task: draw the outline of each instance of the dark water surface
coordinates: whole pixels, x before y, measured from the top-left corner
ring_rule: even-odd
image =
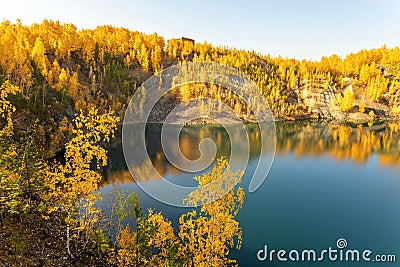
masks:
[[[243,244],[241,250],[232,252],[232,256],[238,260],[240,266],[398,266],[400,259],[400,132],[399,125],[394,123],[384,123],[372,126],[339,125],[309,122],[276,123],[277,143],[276,156],[267,178],[259,189],[253,193],[247,193],[250,176],[258,160],[259,154],[259,133],[256,125],[247,125],[251,149],[249,163],[242,184],[246,192],[245,202],[237,217],[243,230]],[[262,262],[257,259],[257,252],[267,244],[269,250],[277,250],[284,249],[288,253],[293,249],[300,250],[300,260],[302,251],[306,249],[316,250],[318,258],[323,249],[338,249],[336,242],[340,238],[347,240],[347,247],[341,250],[358,249],[360,254],[367,249],[372,250],[371,261],[379,254],[395,254],[397,263],[360,262],[330,261],[327,254],[322,262],[280,262],[275,255],[272,262],[268,259]],[[190,209],[178,208],[163,204],[146,195],[133,181],[124,161],[121,147],[110,150],[111,169],[108,174],[108,181],[122,183],[122,188],[136,191],[142,198],[143,206],[160,211],[173,222],[176,228],[179,216]],[[180,147],[183,154],[192,160],[199,157],[198,145],[201,139],[208,137],[215,141],[218,151],[217,155],[229,156],[231,146],[226,132],[221,126],[188,126],[183,127],[180,137]],[[174,183],[185,185],[194,185],[193,174],[182,172],[170,165],[164,155],[159,141],[160,125],[150,125],[147,129],[148,151],[153,163],[159,173]],[[101,190],[103,194],[108,192],[113,186],[105,182]],[[160,181],[149,176],[147,182],[157,187]]]

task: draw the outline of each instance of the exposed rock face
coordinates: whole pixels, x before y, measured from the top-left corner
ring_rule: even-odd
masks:
[[[335,111],[332,113],[332,117],[334,120],[343,121],[347,119],[348,115],[347,113],[340,111]]]
[[[367,122],[371,119],[368,114],[371,110],[380,119],[394,119],[390,115],[388,106],[382,103],[377,103],[368,98],[369,97],[362,96],[365,89],[365,87],[355,84],[353,85],[349,78],[345,78],[345,86],[341,89],[337,88],[335,84],[333,85],[329,84],[327,80],[323,77],[317,78],[311,81],[304,81],[304,86],[296,90],[298,96],[298,100],[304,103],[310,110],[314,118],[323,119],[329,119],[359,123]],[[348,89],[354,92],[356,98],[353,109],[349,112],[342,112],[339,107],[335,105],[335,99],[337,94],[342,94],[347,88]],[[360,103],[363,98],[365,109],[365,113],[358,112]]]
[[[321,77],[310,82],[305,80],[304,86],[298,89],[297,91],[299,94],[298,99],[307,105],[311,110],[314,115],[319,118],[332,118],[332,113],[337,110],[337,109],[334,103],[335,94],[337,90],[335,85],[329,85],[325,78]]]
[[[348,113],[340,111],[334,111],[332,114],[332,118],[337,121],[343,121],[355,123],[365,123],[370,121],[371,119],[369,115],[364,113],[359,112],[355,113]]]
[[[347,121],[357,123],[365,123],[371,120],[370,116],[367,114],[359,112],[355,113],[350,113],[348,116]]]

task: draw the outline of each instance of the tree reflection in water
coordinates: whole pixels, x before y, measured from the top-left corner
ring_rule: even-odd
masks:
[[[339,161],[348,160],[356,164],[364,164],[372,155],[376,155],[381,166],[400,167],[400,123],[394,122],[378,123],[372,126],[364,125],[351,125],[306,121],[302,122],[276,122],[276,156],[282,156],[292,153],[296,157],[310,157],[329,156]],[[187,125],[182,130],[179,141],[181,153],[190,160],[196,160],[200,155],[198,148],[200,141],[205,138],[210,138],[215,142],[217,149],[217,158],[221,156],[229,157],[231,148],[228,134],[223,127],[216,125]],[[147,150],[152,163],[161,176],[168,174],[174,176],[179,175],[181,171],[170,164],[164,155],[160,139],[162,124],[152,124],[147,126],[146,136]],[[104,183],[117,182],[134,182],[125,164],[121,146],[117,143],[110,152],[111,166],[107,173],[108,180]],[[260,131],[257,125],[249,123],[246,127],[251,149],[249,161],[258,157],[260,152]],[[146,179],[155,179],[150,175],[146,175],[152,167],[145,164],[139,164],[133,167],[140,171]],[[240,147],[243,136],[232,136],[232,142]]]

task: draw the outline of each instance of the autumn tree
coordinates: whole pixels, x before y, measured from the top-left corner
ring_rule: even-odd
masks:
[[[365,113],[365,97],[363,97],[359,104],[359,112],[364,113]]]
[[[29,212],[38,211],[43,207],[40,205],[36,205],[40,200],[42,194],[45,190],[44,179],[46,169],[45,166],[38,157],[38,150],[33,142],[34,130],[29,133],[22,131],[16,135],[14,132],[14,126],[12,116],[16,110],[13,104],[9,100],[10,97],[15,95],[21,92],[19,88],[6,81],[0,88],[0,124],[3,128],[0,132],[0,207],[1,222],[5,214],[18,214],[22,215]]]
[[[138,55],[138,59],[142,67],[145,71],[149,70],[149,66],[150,64],[149,60],[148,51],[146,45],[143,43],[142,42],[140,51]]]
[[[31,54],[32,58],[36,64],[37,67],[41,70],[42,74],[46,74],[47,70],[46,61],[47,59],[45,55],[45,48],[42,41],[40,37],[37,37],[33,46]]]
[[[197,208],[181,216],[179,220],[179,232],[176,236],[171,222],[160,213],[156,213],[149,209],[148,214],[143,214],[136,201],[129,196],[122,197],[117,193],[118,199],[112,203],[121,203],[111,206],[116,218],[126,218],[130,213],[135,223],[133,227],[129,226],[121,227],[120,222],[124,220],[118,219],[119,230],[117,236],[118,245],[112,254],[109,263],[118,265],[131,266],[149,265],[154,266],[229,266],[236,265],[236,261],[227,257],[231,248],[240,249],[242,232],[238,222],[235,217],[242,206],[245,194],[242,188],[236,186],[242,179],[243,171],[232,171],[226,159],[220,158],[217,163],[211,171],[201,176],[195,177],[199,184],[199,188],[191,193],[185,201],[188,205],[193,205]],[[131,209],[126,203],[132,201]]]
[[[79,231],[90,229],[97,220],[97,215],[98,211],[94,206],[98,196],[94,193],[97,189],[102,176],[99,169],[107,164],[107,159],[106,150],[100,146],[100,142],[108,142],[113,135],[119,118],[114,116],[113,111],[100,115],[99,112],[95,107],[90,107],[87,114],[81,112],[75,119],[74,137],[66,144],[65,160],[65,164],[58,163],[53,165],[46,178],[46,183],[49,188],[47,196],[47,201],[58,204],[53,207],[53,210],[60,210],[65,213],[66,233],[66,239],[67,257],[74,258],[70,246],[71,239],[79,234]]]
[[[154,50],[151,51],[151,64],[152,68],[156,73],[160,71],[162,68],[162,47],[161,47],[157,45],[157,46],[154,47]]]
[[[346,88],[343,94],[343,96],[340,100],[340,106],[341,110],[345,111],[349,111],[354,107],[355,99],[354,93],[350,88]]]
[[[208,173],[195,178],[199,183],[199,189],[191,193],[186,201],[192,205],[200,205],[200,211],[194,210],[181,216],[179,220],[179,236],[183,243],[183,252],[189,256],[189,262],[194,266],[221,266],[234,265],[236,261],[227,257],[231,248],[235,248],[239,249],[241,245],[241,229],[238,222],[234,218],[242,206],[244,199],[244,193],[243,189],[239,187],[235,188],[236,184],[240,183],[243,175],[243,171],[232,171],[226,159],[221,158],[213,169]],[[203,189],[201,188],[207,185],[212,188]],[[216,201],[208,202],[216,197]]]
[[[20,208],[20,203],[19,198],[22,192],[21,191],[19,185],[20,178],[17,167],[13,159],[17,156],[17,150],[16,145],[12,143],[12,138],[14,135],[14,129],[12,115],[15,111],[15,106],[8,100],[9,96],[14,95],[19,91],[18,87],[12,85],[7,81],[0,86],[0,120],[1,124],[0,135],[0,210],[1,220],[3,223],[3,216],[7,213],[18,213]]]

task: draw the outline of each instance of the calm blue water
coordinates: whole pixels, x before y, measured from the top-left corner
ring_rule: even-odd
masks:
[[[277,135],[277,150],[275,159],[267,178],[260,188],[253,193],[246,192],[245,202],[237,217],[243,230],[243,244],[240,251],[232,251],[231,256],[238,260],[240,266],[399,266],[400,256],[400,167],[399,132],[393,132],[387,124],[370,127],[355,127],[303,122],[301,123],[281,123],[276,125]],[[326,256],[324,262],[279,262],[276,257],[272,262],[268,260],[262,262],[257,259],[257,252],[266,245],[271,249],[297,250],[312,249],[319,253],[324,249],[337,249],[336,242],[340,237],[347,240],[347,249],[371,250],[373,254],[369,258],[374,259],[377,254],[396,254],[397,263],[358,262],[330,262]],[[172,207],[161,203],[148,196],[136,185],[127,178],[120,149],[116,148],[111,154],[111,160],[114,166],[109,173],[110,180],[120,180],[122,188],[136,191],[142,196],[143,206],[160,211],[171,220],[176,228],[179,216],[190,209]],[[198,150],[194,149],[201,138],[209,136],[215,140],[220,155],[227,155],[229,150],[225,142],[226,134],[223,128],[212,126],[187,126],[182,133],[187,148],[181,147],[183,153],[189,157],[198,157]],[[176,171],[162,155],[162,151],[157,142],[150,142],[154,147],[149,148],[153,157],[153,164],[169,179],[179,184],[191,184],[193,175]],[[251,151],[250,160],[242,185],[247,191],[250,175],[258,159],[259,154],[257,129],[249,125]],[[158,126],[148,130],[153,139],[159,132]],[[154,180],[150,176],[148,182],[157,187],[160,180]],[[103,194],[109,191],[113,186],[105,184],[102,189]]]

